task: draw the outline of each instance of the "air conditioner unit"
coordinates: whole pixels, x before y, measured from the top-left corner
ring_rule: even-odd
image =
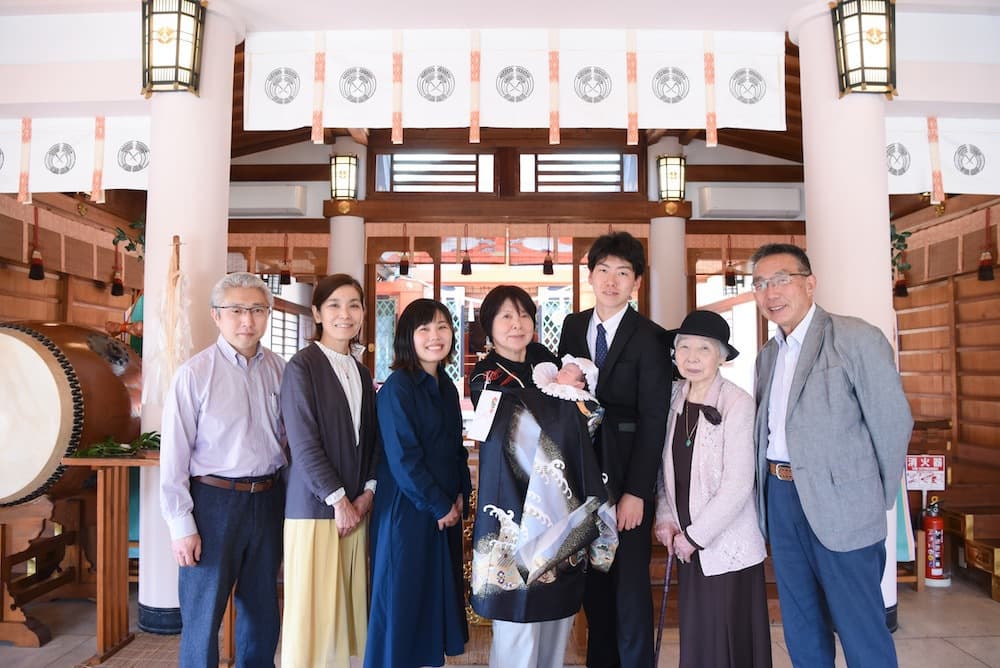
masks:
[[[749,219],[798,219],[804,217],[800,187],[748,186],[705,186],[699,188],[698,199],[699,205],[698,218]]]
[[[239,184],[230,184],[229,217],[304,216],[306,213],[307,193],[305,185]]]

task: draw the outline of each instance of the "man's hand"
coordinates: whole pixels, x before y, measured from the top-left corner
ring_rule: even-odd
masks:
[[[349,534],[357,526],[360,521],[361,517],[349,499],[345,496],[341,500],[334,504],[335,520],[339,536],[343,537]]]
[[[616,511],[619,531],[625,531],[635,529],[643,520],[644,500],[628,493],[624,493],[621,497],[618,502]]]
[[[200,534],[196,533],[172,541],[172,550],[177,564],[181,567],[196,565],[200,561],[202,546]]]
[[[354,500],[353,505],[356,512],[360,518],[364,518],[370,511],[372,507],[374,494],[370,490],[366,490]]]
[[[674,554],[673,544],[675,535],[680,531],[678,526],[671,522],[661,524],[657,524],[654,528],[655,535],[662,545],[666,547],[669,554]]]

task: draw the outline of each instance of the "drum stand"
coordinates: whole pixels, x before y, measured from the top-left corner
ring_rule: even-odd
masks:
[[[64,534],[59,546],[40,550],[30,542],[40,536],[47,520],[51,517],[53,503],[45,496],[28,503],[0,509],[0,555],[2,559],[0,571],[0,639],[22,647],[39,647],[52,639],[48,627],[22,612],[21,606],[36,596],[49,591],[72,579],[75,573],[65,571],[52,579],[35,577],[48,571],[53,559],[57,565],[61,559],[59,547],[65,551],[65,540],[71,540],[76,536]],[[44,569],[29,575],[21,566],[31,558],[42,559]]]

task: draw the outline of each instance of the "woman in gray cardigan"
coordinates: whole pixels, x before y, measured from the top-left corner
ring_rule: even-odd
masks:
[[[334,274],[317,282],[311,309],[316,323],[316,340],[293,357],[287,365],[281,387],[281,404],[290,450],[284,533],[284,603],[281,662],[285,666],[349,666],[350,656],[363,656],[367,635],[367,527],[374,496],[377,431],[374,388],[370,372],[351,355],[351,346],[356,340],[364,319],[363,292],[359,282],[345,274]]]

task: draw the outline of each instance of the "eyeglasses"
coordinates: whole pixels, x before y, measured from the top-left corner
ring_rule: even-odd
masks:
[[[784,287],[788,285],[792,282],[793,277],[800,276],[805,277],[811,275],[811,272],[798,272],[786,273],[782,272],[773,275],[769,278],[759,278],[754,280],[751,285],[754,291],[758,293],[763,292],[770,287]]]
[[[270,311],[270,307],[258,305],[214,305],[213,308],[228,313],[233,317],[238,319],[249,313],[252,317],[257,318],[265,317]]]

